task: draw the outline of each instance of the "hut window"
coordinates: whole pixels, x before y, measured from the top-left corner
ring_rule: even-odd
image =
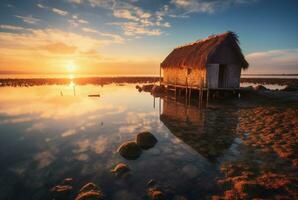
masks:
[[[187,68],[187,75],[189,75],[192,71],[192,69],[191,68]]]

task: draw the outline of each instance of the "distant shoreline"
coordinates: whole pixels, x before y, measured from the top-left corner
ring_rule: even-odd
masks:
[[[74,78],[0,78],[0,87],[9,86],[18,87],[23,87],[43,85],[68,85],[72,80],[75,84],[80,85],[92,84],[97,85],[104,85],[113,83],[117,84],[118,83],[153,83],[159,81],[159,77],[146,76],[140,77],[130,77],[120,76],[118,77],[96,77]],[[265,85],[266,84],[280,85],[284,85],[298,86],[298,78],[267,78],[253,77],[246,78],[248,77],[241,77],[241,83],[248,83]]]

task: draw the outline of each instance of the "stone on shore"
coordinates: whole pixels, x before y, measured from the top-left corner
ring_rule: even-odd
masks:
[[[98,186],[93,183],[89,183],[85,185],[80,189],[79,193],[75,199],[76,200],[102,200],[104,196],[102,192],[101,191]]]
[[[136,143],[143,149],[148,149],[154,147],[157,142],[157,140],[155,136],[149,132],[143,132],[139,133],[136,137]]]
[[[51,190],[51,191],[53,198],[58,200],[67,199],[69,195],[70,194],[72,189],[73,189],[72,186],[68,185],[56,185],[58,186],[54,186]]]
[[[112,173],[119,177],[121,177],[128,173],[130,170],[130,168],[128,167],[129,166],[123,163],[120,163],[116,165],[111,171]]]
[[[132,141],[127,141],[120,145],[120,146],[117,151],[121,154],[120,155],[129,160],[133,160],[138,158],[141,155],[142,151],[140,147],[138,146],[136,142]]]
[[[154,190],[149,190],[149,195],[152,200],[164,200],[165,198],[165,196],[163,192],[157,189],[152,189]]]

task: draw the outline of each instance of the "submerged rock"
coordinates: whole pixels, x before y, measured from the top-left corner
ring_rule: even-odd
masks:
[[[140,147],[138,146],[136,142],[132,141],[127,141],[120,145],[119,149],[118,147],[118,153],[119,151],[120,155],[127,159],[132,160],[136,159],[141,155],[142,151]]]
[[[130,170],[130,168],[128,167],[129,166],[123,163],[120,163],[118,164],[110,171],[119,177],[121,177],[127,174]]]
[[[149,190],[149,195],[152,200],[164,200],[165,198],[165,196],[163,192],[157,189],[152,189],[154,190]]]
[[[79,192],[82,193],[80,192],[85,192],[95,190],[99,190],[98,186],[93,183],[88,183],[82,187]]]
[[[102,200],[104,196],[104,195],[101,191],[98,186],[93,183],[89,183],[85,185],[80,189],[79,193],[75,199],[76,200]]]
[[[157,140],[154,135],[149,132],[142,132],[138,134],[136,138],[136,143],[143,149],[148,149],[154,147],[157,142]]]
[[[58,186],[54,186],[51,190],[51,191],[53,198],[58,200],[67,199],[72,189],[72,186],[68,185],[56,185]]]
[[[136,85],[136,89],[140,92],[142,91],[142,87],[138,85]]]

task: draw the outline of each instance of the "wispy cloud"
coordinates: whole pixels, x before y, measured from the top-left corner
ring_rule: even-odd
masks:
[[[126,22],[124,23],[111,23],[114,25],[120,25],[123,30],[125,35],[130,36],[158,36],[162,34],[161,30],[157,29],[146,28],[148,27],[139,24],[135,22]]]
[[[40,19],[32,17],[31,15],[27,16],[24,16],[16,15],[14,16],[22,20],[23,22],[31,24],[35,24],[40,21]]]
[[[83,31],[87,33],[94,33],[104,37],[108,37],[112,39],[114,42],[115,43],[124,43],[124,38],[122,36],[115,34],[110,33],[106,33],[90,28],[83,27],[82,30]]]
[[[3,29],[17,31],[21,30],[25,30],[26,28],[18,26],[11,25],[7,25],[3,24],[5,25],[0,25],[0,28]]]
[[[257,2],[259,0],[171,0],[171,4],[175,6],[176,8],[181,9],[182,13],[176,12],[176,14],[172,14],[172,17],[179,17],[177,16],[185,17],[188,15],[186,14],[195,13],[213,13],[220,10],[226,9],[232,6],[243,4],[248,4]]]
[[[64,16],[65,16],[69,13],[68,12],[60,9],[54,8],[52,8],[52,11],[57,14]]]
[[[54,13],[59,15],[64,16],[68,15],[68,12],[64,10],[52,7],[46,6],[42,4],[38,3],[40,4],[37,4],[37,7],[48,10]]]
[[[271,71],[273,71],[277,73],[283,73],[287,71],[291,71],[293,73],[298,73],[298,49],[285,49],[283,50],[275,50],[259,52],[249,53],[251,54],[246,55],[246,57],[250,65],[249,72],[260,73]]]

